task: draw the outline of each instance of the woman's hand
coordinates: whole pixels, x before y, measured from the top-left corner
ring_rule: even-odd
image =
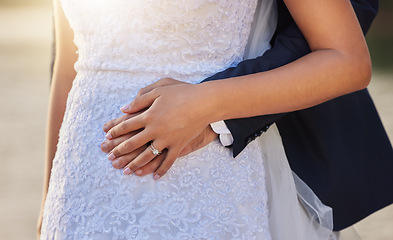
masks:
[[[147,87],[140,90],[135,100],[130,104],[122,108],[122,111],[128,114],[117,120],[113,120],[104,125],[104,129],[107,133],[107,141],[104,142],[102,148],[106,152],[111,151],[109,159],[116,163],[116,167],[122,168],[126,162],[130,162],[124,169],[124,174],[129,174],[135,171],[136,175],[145,175],[156,170],[153,178],[157,179],[164,175],[171,166],[177,157],[185,155],[208,144],[218,136],[212,131],[208,123],[203,121],[204,116],[208,115],[203,106],[203,100],[199,100],[201,96],[195,89],[193,85],[167,78],[159,81]],[[149,141],[157,149],[163,152],[158,156],[154,155],[151,149],[146,146]],[[135,115],[135,113],[145,109],[146,110]]]
[[[204,129],[201,134],[196,137],[185,147],[178,157],[186,156],[190,153],[195,151],[205,146],[217,138],[218,135],[212,129],[210,125]],[[132,152],[119,157],[111,163],[115,168],[120,169],[126,167],[132,170],[132,166],[130,164],[134,159],[148,147],[148,145],[145,145]],[[135,171],[135,174],[139,176],[144,176],[152,173],[156,171],[161,164],[164,159],[166,155],[166,149],[162,154],[156,157],[149,162],[145,165]],[[129,139],[137,133],[135,132],[129,133],[113,139],[104,141],[101,146],[102,151],[106,153],[110,152],[117,146],[121,143]],[[120,123],[132,117],[132,115],[125,115],[117,119],[113,119],[105,124],[107,130],[108,130],[116,126]],[[171,166],[168,166],[168,169],[165,169],[165,172],[168,171]]]
[[[120,169],[124,167],[146,149],[146,145],[143,145],[135,150],[120,156],[119,156],[111,162],[114,168]],[[106,153],[110,153],[113,149],[122,143],[126,141],[142,130],[137,130],[125,134],[113,139],[104,141],[101,145],[101,150]],[[106,123],[103,128],[104,131],[107,132],[112,128],[125,121],[131,118],[139,115],[141,113],[125,115],[121,117],[112,120]]]

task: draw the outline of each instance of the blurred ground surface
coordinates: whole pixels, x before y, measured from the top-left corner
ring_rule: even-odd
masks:
[[[8,8],[0,7],[0,131],[3,136],[0,141],[0,239],[7,239],[22,240],[35,238],[35,224],[41,200],[41,187],[43,171],[44,147],[44,138],[49,80],[49,74],[50,50],[52,34],[52,22],[51,7]],[[393,139],[393,79],[391,74],[379,74],[374,76],[370,89],[383,121],[391,139]],[[393,240],[393,205],[376,213],[354,226],[364,240]]]

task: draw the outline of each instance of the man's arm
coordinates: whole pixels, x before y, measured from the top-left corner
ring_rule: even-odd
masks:
[[[278,20],[277,29],[272,41],[272,48],[264,53],[262,56],[255,59],[246,60],[238,64],[237,66],[216,74],[203,81],[209,81],[229,78],[261,72],[277,68],[293,61],[309,53],[310,51],[308,44],[289,13],[285,5],[282,1],[278,1]],[[236,119],[226,120],[225,122],[233,137],[234,141],[232,145],[233,149],[233,155],[236,156],[244,149],[247,144],[253,140],[263,132],[267,130],[269,126],[287,114],[283,113],[281,114],[276,114],[260,116],[249,118]],[[377,12],[378,6],[378,0],[355,0],[351,1],[361,26],[364,34],[366,34]]]

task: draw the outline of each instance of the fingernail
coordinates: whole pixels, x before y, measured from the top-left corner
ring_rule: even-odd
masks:
[[[113,139],[112,138],[112,137],[111,133],[107,133],[105,137],[109,140]]]
[[[130,104],[127,104],[125,105],[119,109],[122,111],[125,111],[129,108]]]
[[[135,171],[135,174],[139,176],[140,175],[141,175],[143,171],[139,169],[140,170]]]
[[[153,177],[154,180],[158,180],[161,176],[157,174],[156,173]]]
[[[118,167],[120,164],[118,160],[114,160],[112,163],[112,164],[114,167]]]
[[[108,147],[104,142],[101,146],[101,148],[104,152],[108,152]]]
[[[132,171],[131,172],[130,168],[126,167],[123,171],[124,176],[125,175],[129,175]]]
[[[112,153],[108,156],[108,159],[112,161],[113,160],[117,157]]]

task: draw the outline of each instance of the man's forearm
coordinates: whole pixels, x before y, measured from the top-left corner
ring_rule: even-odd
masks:
[[[216,80],[245,75],[269,70],[280,67],[297,59],[309,53],[309,48],[305,39],[301,34],[299,29],[292,23],[295,26],[288,27],[278,34],[273,42],[274,47],[267,51],[262,56],[255,59],[247,60],[239,63],[237,67],[230,68],[211,77],[205,80],[206,81]],[[284,113],[282,114],[274,114],[248,118],[226,120],[225,122],[229,129],[233,137],[234,141],[232,146],[234,155],[235,156],[251,141],[257,137],[271,125],[285,115]]]
[[[278,3],[278,25],[274,40],[272,42],[273,47],[261,56],[255,59],[246,60],[238,64],[237,67],[230,68],[222,72],[216,74],[203,81],[209,81],[223,79],[266,71],[285,65],[311,52],[307,43],[302,34],[294,22],[282,1]],[[273,123],[285,116],[285,112],[281,114],[266,115],[251,118],[235,119],[225,121],[234,138],[233,147],[234,156],[236,156],[247,144],[258,136],[264,131]],[[352,1],[353,6],[357,15],[364,34],[366,34],[376,14],[378,6],[378,1]]]

